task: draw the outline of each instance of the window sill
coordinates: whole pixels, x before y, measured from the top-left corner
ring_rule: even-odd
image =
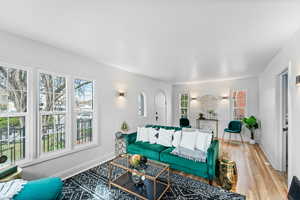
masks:
[[[77,147],[74,147],[74,149],[69,149],[58,152],[54,152],[50,154],[42,155],[39,158],[31,160],[32,161],[21,163],[19,165],[20,167],[24,167],[24,168],[39,164],[45,162],[59,158],[76,153],[82,151],[83,151],[94,148],[99,147],[99,145],[95,143],[89,143],[91,144],[86,144],[81,146],[81,145]]]

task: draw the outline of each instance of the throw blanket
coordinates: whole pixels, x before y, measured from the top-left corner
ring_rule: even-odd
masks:
[[[199,150],[192,150],[182,147],[178,146],[180,147],[176,147],[171,153],[172,154],[181,157],[198,162],[206,162],[207,154],[206,152]]]
[[[15,179],[17,180],[7,181],[9,182],[0,183],[0,200],[10,200],[14,197],[13,196],[19,193],[23,187],[27,182],[27,181],[20,179]]]

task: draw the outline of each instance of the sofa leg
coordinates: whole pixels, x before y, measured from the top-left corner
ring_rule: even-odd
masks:
[[[209,185],[212,185],[213,184],[213,180],[209,180]]]

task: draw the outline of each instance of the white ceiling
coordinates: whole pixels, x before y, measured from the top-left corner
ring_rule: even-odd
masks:
[[[0,13],[0,29],[20,35],[93,58],[99,62],[105,63],[129,71],[172,82],[184,82],[223,79],[256,75],[263,70],[267,63],[300,26],[300,1],[288,0],[205,0],[87,0],[1,0]]]

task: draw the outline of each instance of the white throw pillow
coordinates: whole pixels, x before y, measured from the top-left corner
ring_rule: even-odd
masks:
[[[159,134],[157,142],[159,144],[167,147],[171,147],[172,145],[172,139],[174,132],[174,130],[167,130],[162,128],[159,130]]]
[[[182,131],[185,132],[193,132],[197,130],[198,129],[192,128],[182,128]]]
[[[159,131],[154,128],[150,128],[152,127],[148,128],[149,139],[149,143],[152,144],[156,144],[158,139]]]
[[[136,141],[148,142],[149,140],[149,138],[148,129],[144,127],[138,127],[137,130],[137,136]]]
[[[178,146],[193,150],[195,149],[196,140],[197,138],[197,132],[195,131],[192,132],[188,132],[182,131],[182,135],[180,145]]]
[[[207,150],[209,147],[211,143],[212,138],[212,134],[207,132],[205,132],[197,131],[197,138],[196,145],[196,149],[200,150],[204,152],[207,152]]]
[[[179,131],[175,131],[173,135],[173,139],[172,144],[174,147],[178,147],[179,146],[181,141],[182,131],[181,130]]]

